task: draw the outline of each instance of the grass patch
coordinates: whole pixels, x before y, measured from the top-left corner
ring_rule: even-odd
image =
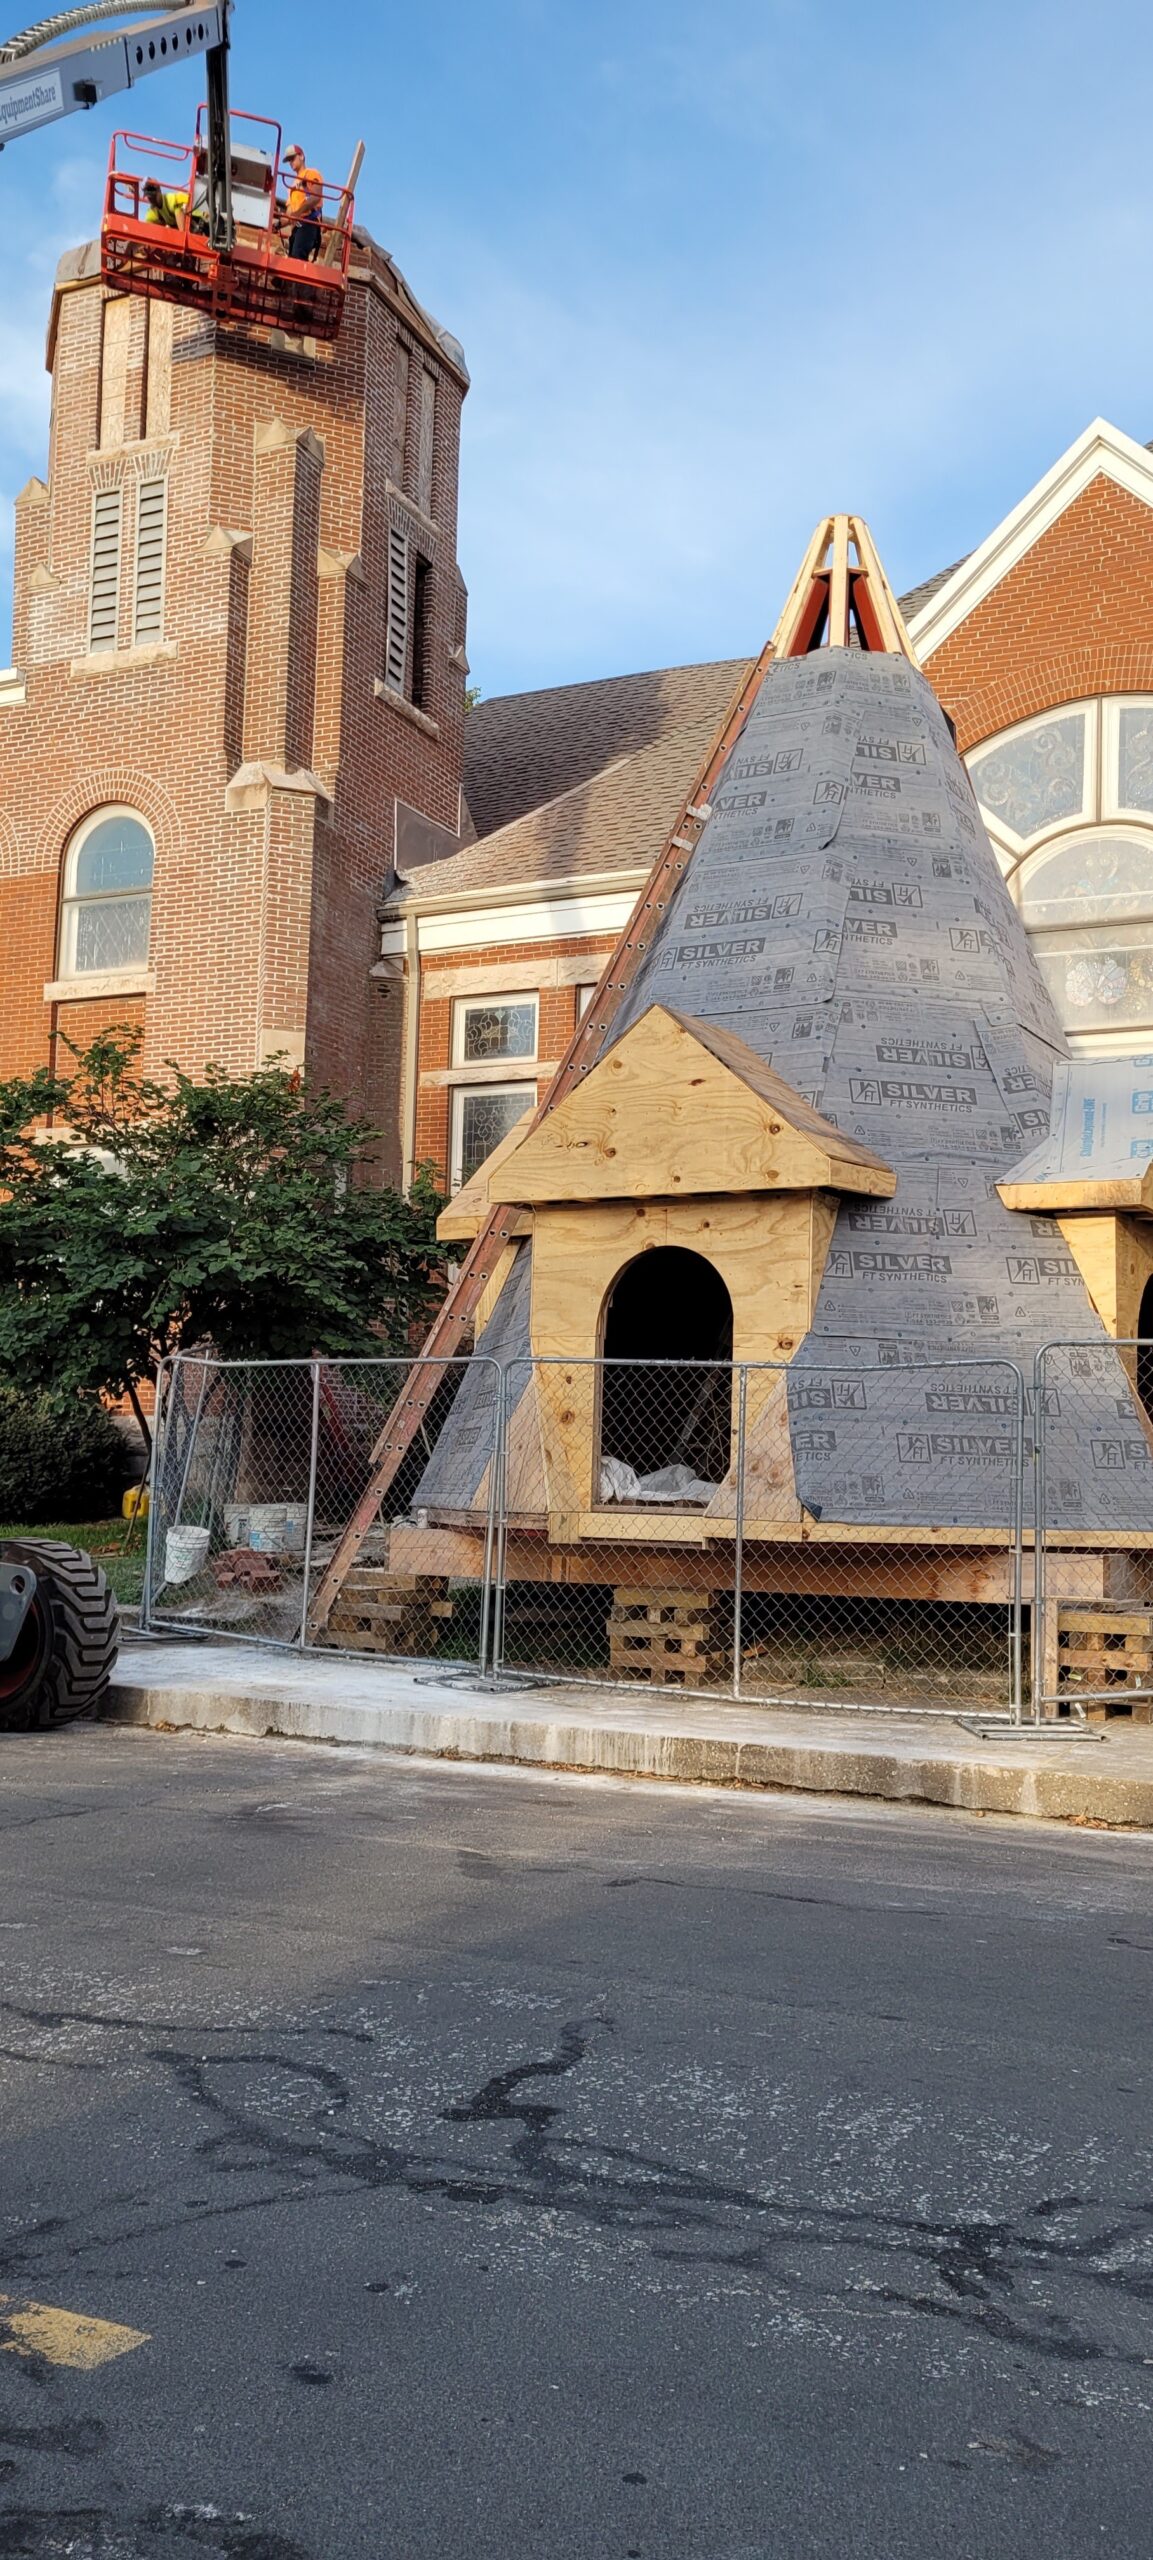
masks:
[[[143,1590],[145,1523],[133,1521],[130,1532],[127,1523],[119,1516],[99,1521],[38,1524],[0,1524],[0,1546],[9,1539],[60,1540],[89,1552],[100,1565],[118,1601],[127,1607],[139,1604]]]

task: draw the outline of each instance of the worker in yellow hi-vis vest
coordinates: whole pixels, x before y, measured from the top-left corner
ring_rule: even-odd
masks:
[[[142,192],[148,208],[143,217],[146,223],[172,229],[183,229],[187,205],[187,190],[164,191],[158,179],[151,176],[145,179]]]

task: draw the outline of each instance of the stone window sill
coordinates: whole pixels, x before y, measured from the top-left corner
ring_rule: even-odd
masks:
[[[131,671],[174,660],[177,654],[176,642],[162,641],[111,650],[94,651],[71,660],[70,673],[73,677],[102,676],[117,672]]]
[[[15,669],[0,670],[0,709],[23,707],[27,699],[25,678],[21,670]]]
[[[421,1087],[429,1089],[451,1089],[462,1085],[471,1088],[487,1083],[502,1084],[518,1081],[520,1077],[550,1080],[556,1074],[559,1062],[518,1057],[492,1061],[480,1061],[445,1069],[422,1070],[420,1077]]]
[[[134,994],[151,994],[155,987],[155,976],[153,970],[137,966],[132,968],[95,971],[44,983],[43,996],[45,1003]]]
[[[440,733],[438,723],[422,711],[402,694],[377,677],[374,681],[374,692],[376,697],[430,737],[438,740]]]

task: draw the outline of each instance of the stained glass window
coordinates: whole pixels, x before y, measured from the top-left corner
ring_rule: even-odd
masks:
[[[1035,856],[1023,870],[1021,910],[1030,929],[1110,918],[1153,917],[1153,846],[1135,836],[1110,833],[1084,832],[1065,839],[1051,850]]]
[[[1153,1022],[1153,923],[1132,922],[1112,930],[1092,929],[1034,937],[1034,950],[1062,1025],[1068,1033],[1141,1028]]]
[[[66,862],[60,962],[62,976],[133,967],[146,963],[149,947],[154,850],[151,835],[142,820],[129,810],[102,811],[85,822],[73,842]]]
[[[1132,834],[1086,831],[1032,858],[1024,872],[1020,896],[1022,914],[1063,1026],[1070,1032],[1139,1027],[1153,1020],[1153,843]]]
[[[1119,716],[1119,747],[1117,803],[1122,808],[1153,811],[1153,704],[1122,705]]]
[[[1086,793],[1086,712],[1080,710],[1029,726],[975,753],[968,761],[976,795],[985,808],[1021,838],[1031,837],[1043,828],[1084,813]]]
[[[466,1184],[536,1099],[536,1086],[488,1086],[473,1089],[459,1088],[454,1097],[453,1160],[451,1170],[451,1187],[454,1191]]]
[[[463,1001],[457,1007],[456,1057],[460,1064],[535,1057],[537,1039],[537,998],[533,995],[510,998],[498,997],[488,1001]]]
[[[968,757],[970,774],[1016,899],[1063,1027],[1076,1043],[1093,1050],[1095,1033],[1120,1032],[1153,1038],[1153,829],[1125,823],[1127,813],[1153,812],[1153,701],[1112,698],[1069,706],[984,744]],[[1018,860],[1021,839],[1031,848]]]

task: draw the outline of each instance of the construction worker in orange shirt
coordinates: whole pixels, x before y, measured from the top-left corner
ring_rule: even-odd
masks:
[[[324,179],[319,171],[307,166],[303,147],[298,142],[288,147],[284,155],[285,163],[293,173],[286,208],[287,217],[291,227],[287,254],[293,259],[310,260],[317,256],[321,243],[320,218]]]

